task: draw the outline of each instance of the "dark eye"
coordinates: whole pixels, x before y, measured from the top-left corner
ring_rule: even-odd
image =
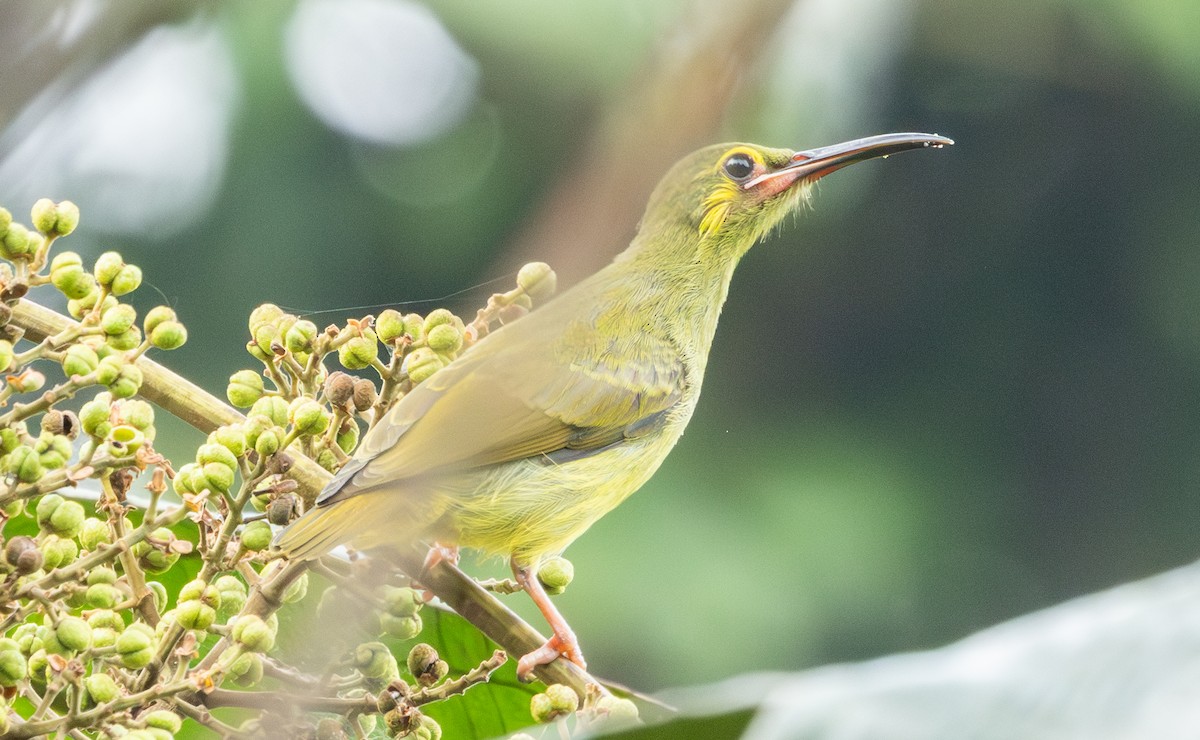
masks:
[[[723,166],[724,172],[732,179],[738,181],[744,180],[750,176],[754,169],[754,162],[747,154],[737,153],[729,157],[725,162]]]

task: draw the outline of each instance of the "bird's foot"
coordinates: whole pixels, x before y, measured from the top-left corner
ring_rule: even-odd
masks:
[[[587,664],[574,633],[569,632],[565,635],[555,634],[541,646],[520,658],[517,665],[517,677],[523,682],[533,681],[533,672],[537,667],[548,664],[561,656],[566,658],[586,671]]]
[[[426,571],[442,562],[448,562],[454,565],[458,565],[460,554],[458,546],[445,545],[438,542],[434,542],[426,556],[422,567]]]

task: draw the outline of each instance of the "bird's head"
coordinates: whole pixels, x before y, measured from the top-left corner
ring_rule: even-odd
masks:
[[[705,251],[736,260],[805,198],[812,184],[825,175],[854,163],[915,148],[942,147],[954,142],[936,134],[898,133],[865,138],[825,147],[800,151],[768,148],[751,144],[737,143],[710,146],[688,156],[675,165],[659,184],[648,207],[643,226],[663,228],[669,224],[689,230],[698,237]]]

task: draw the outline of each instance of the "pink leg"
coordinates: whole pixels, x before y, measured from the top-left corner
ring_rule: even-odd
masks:
[[[518,678],[525,682],[531,680],[533,671],[537,666],[549,664],[561,655],[586,670],[586,663],[575,635],[559,611],[553,604],[535,575],[531,570],[530,565],[512,560],[511,565],[516,580],[529,595],[547,620],[553,632],[552,636],[545,644],[519,659],[517,669]]]

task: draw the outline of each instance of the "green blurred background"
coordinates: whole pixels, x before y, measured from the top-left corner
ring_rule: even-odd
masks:
[[[736,278],[712,355],[705,394],[687,436],[653,481],[569,549],[578,577],[560,603],[582,639],[594,673],[650,691],[761,669],[793,669],[939,645],[997,621],[1195,559],[1200,397],[1200,167],[1200,4],[1167,0],[822,0],[729,2],[377,0],[205,4],[7,1],[0,9],[0,202],[19,214],[41,196],[76,200],[84,218],[69,246],[88,257],[113,247],[141,266],[190,327],[190,342],[166,361],[217,394],[233,371],[247,366],[245,316],[263,300],[310,312],[429,299],[469,315],[486,300],[492,278],[507,286],[523,261],[545,259],[570,283],[604,263],[629,240],[648,191],[674,158],[700,145],[730,139],[803,149],[885,131],[930,131],[956,138],[956,147],[865,164],[824,180],[810,209],[747,257]],[[160,448],[183,461],[199,437],[174,424]],[[379,310],[362,308],[313,315],[325,324]]]

